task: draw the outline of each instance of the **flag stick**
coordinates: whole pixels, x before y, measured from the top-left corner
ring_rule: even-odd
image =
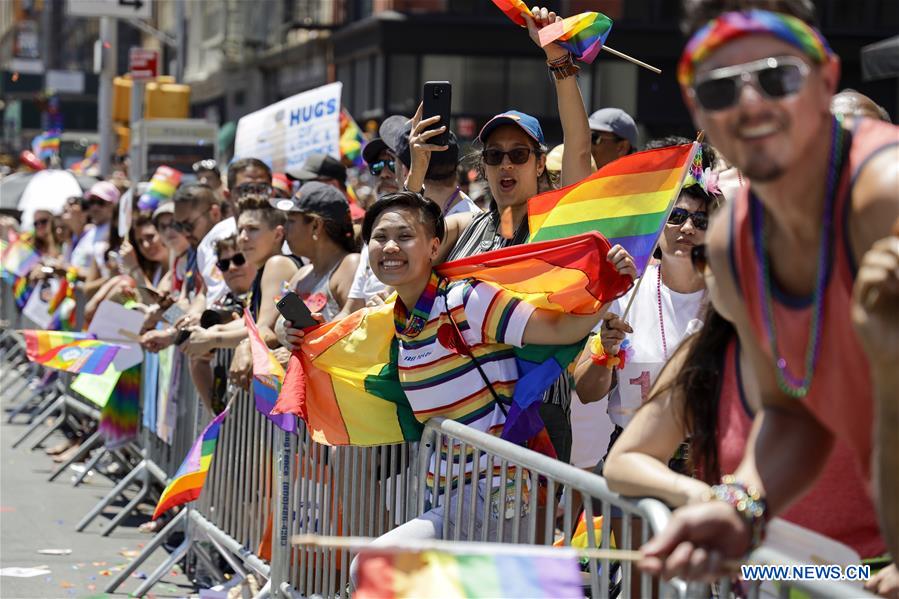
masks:
[[[349,550],[362,550],[367,549],[383,553],[397,553],[433,550],[457,554],[475,554],[536,555],[545,556],[563,552],[573,552],[578,556],[596,560],[608,559],[614,561],[638,561],[644,558],[644,554],[638,550],[562,547],[535,545],[504,544],[501,549],[497,549],[497,545],[492,543],[479,543],[459,541],[432,540],[424,541],[411,539],[389,545],[372,547],[371,543],[376,539],[365,537],[339,537],[310,534],[302,534],[291,537],[291,544],[298,546],[309,546]],[[740,560],[726,560],[723,567],[732,570],[739,570]]]
[[[636,65],[651,71],[657,74],[661,74],[661,69],[648,64],[628,55],[616,50],[604,44],[600,49],[608,52],[613,55],[628,61]]]

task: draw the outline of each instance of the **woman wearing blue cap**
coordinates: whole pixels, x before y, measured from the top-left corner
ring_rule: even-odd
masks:
[[[509,110],[491,118],[477,136],[483,146],[478,169],[487,182],[493,199],[489,210],[483,213],[454,215],[446,219],[446,236],[437,260],[462,258],[512,245],[526,243],[528,239],[527,204],[530,198],[552,187],[545,166],[547,150],[540,122],[532,116],[516,110]],[[575,77],[579,69],[568,52],[556,44],[544,46],[548,67],[555,80],[565,148],[560,179],[562,187],[578,182],[591,174],[590,131],[584,104]],[[567,375],[563,375],[547,393],[541,412],[560,461],[570,461],[571,429],[569,418],[572,384]],[[432,129],[439,122],[439,116],[416,122],[410,135],[411,167],[405,186],[410,191],[421,191],[431,152],[446,150],[445,146],[430,144],[429,139],[445,130],[444,126]],[[524,13],[531,39],[539,46],[538,31],[561,18],[544,8],[534,7],[530,13]]]

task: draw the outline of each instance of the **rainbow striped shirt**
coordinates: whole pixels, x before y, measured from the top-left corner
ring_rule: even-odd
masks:
[[[519,373],[512,347],[521,347],[523,334],[534,307],[503,290],[480,281],[469,280],[450,283],[443,281],[430,309],[428,321],[415,337],[399,334],[398,368],[400,382],[417,420],[424,422],[433,417],[448,418],[496,436],[501,434],[506,417],[471,358],[453,351],[446,346],[453,329],[448,313],[450,311],[460,333],[503,403],[510,404]],[[470,476],[472,465],[470,455],[465,458],[465,473]],[[447,460],[440,459],[440,476],[446,477]],[[451,477],[454,485],[458,478],[459,468],[456,464]],[[428,478],[433,477],[435,468],[433,461]],[[453,463],[458,464],[459,456],[454,456]]]

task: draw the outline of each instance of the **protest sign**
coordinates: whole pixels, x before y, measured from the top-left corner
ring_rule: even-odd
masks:
[[[22,314],[36,325],[34,328],[43,329],[49,329],[53,319],[53,315],[49,310],[49,305],[51,300],[54,296],[59,285],[59,281],[55,279],[40,281],[36,288],[31,294],[23,309]]]
[[[287,172],[300,168],[309,154],[317,153],[328,154],[336,158],[340,157],[339,143],[340,139],[339,122],[342,83],[337,82],[298,94],[241,118],[238,123],[235,141],[235,158],[255,157],[268,164],[274,172]]]
[[[139,344],[134,340],[139,337],[145,316],[141,311],[129,309],[120,304],[107,300],[100,303],[87,332],[94,334],[99,339],[106,341],[113,341],[123,348],[116,354],[113,365],[116,370],[122,371],[141,362],[143,358],[143,352]]]

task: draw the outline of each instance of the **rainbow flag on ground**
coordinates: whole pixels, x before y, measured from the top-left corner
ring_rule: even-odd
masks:
[[[172,508],[197,499],[200,495],[214,454],[222,423],[230,410],[227,407],[209,423],[194,443],[185,459],[169,484],[165,488],[155,509],[152,517],[153,521],[168,510]]]
[[[331,445],[376,445],[419,439],[421,425],[415,418],[400,384],[396,367],[398,352],[393,316],[393,307],[391,303],[377,308],[367,308],[307,332],[302,349],[293,354],[274,413],[292,413],[304,418],[315,441]],[[582,314],[595,313],[603,305],[622,295],[632,284],[630,278],[620,276],[604,258],[611,245],[595,232],[568,239],[511,247],[443,264],[437,273],[451,280],[478,279],[499,286],[540,308]],[[520,375],[502,437],[515,442],[527,441],[543,428],[537,409],[543,391],[558,378],[580,351],[583,342],[567,346],[527,346],[515,349]]]
[[[584,596],[580,572],[574,551],[562,550],[504,553],[495,549],[481,553],[452,553],[435,550],[413,551],[394,551],[367,549],[360,552],[358,558],[358,578],[354,599],[415,599],[508,598],[512,599],[529,598],[580,598]]]
[[[29,359],[48,368],[75,373],[98,374],[104,373],[115,357],[121,346],[97,340],[93,335],[86,333],[67,332],[44,330],[22,330],[26,343],[26,353]]]
[[[249,311],[245,309],[244,318],[248,331],[250,344],[253,360],[253,391],[256,409],[280,428],[288,432],[296,432],[297,426],[296,419],[293,414],[271,414],[281,390],[285,374],[284,369],[260,337],[258,329]]]
[[[693,143],[635,153],[613,161],[583,181],[570,186],[538,195],[530,199],[528,205],[530,237],[532,242],[557,239],[596,230],[606,237],[611,244],[620,244],[634,257],[639,276],[644,271],[678,195],[699,144]]]
[[[604,14],[597,12],[584,12],[547,26],[539,31],[539,39],[542,47],[555,42],[570,52],[579,60],[589,64],[593,62],[607,38],[612,28],[612,20]],[[521,15],[522,11],[527,13],[531,10],[523,0],[493,0],[494,4],[511,20],[521,26],[526,26],[525,20]]]
[[[339,117],[340,136],[339,141],[339,149],[341,157],[346,159],[357,167],[363,166],[363,161],[361,153],[365,139],[360,128],[346,108],[342,108]]]

